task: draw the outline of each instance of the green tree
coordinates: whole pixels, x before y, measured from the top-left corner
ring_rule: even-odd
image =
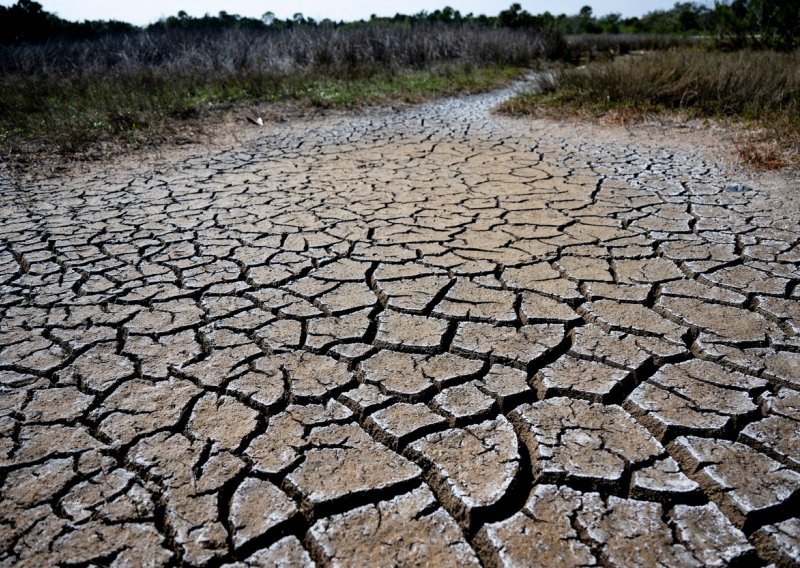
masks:
[[[800,45],[800,2],[796,0],[750,0],[750,6],[751,18],[755,20],[756,28],[760,35],[759,42],[765,46],[783,50],[790,50]]]
[[[722,44],[731,47],[741,47],[750,44],[756,47],[790,50],[800,46],[800,3],[796,0],[734,0],[729,3],[717,2],[714,12],[717,18],[718,38]]]

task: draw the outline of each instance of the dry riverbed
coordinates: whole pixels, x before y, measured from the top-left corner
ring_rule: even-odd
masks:
[[[202,148],[195,146],[89,166],[41,180],[0,180],[0,496],[0,565],[34,566],[63,564],[220,566],[299,565],[656,565],[792,564],[800,561],[800,288],[800,195],[794,173],[748,173],[737,166],[713,129],[626,128],[501,117],[489,112],[507,93],[496,93],[411,107],[246,126],[236,121]]]

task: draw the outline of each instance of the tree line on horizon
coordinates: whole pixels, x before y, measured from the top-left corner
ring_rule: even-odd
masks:
[[[714,36],[720,46],[735,48],[750,46],[790,50],[800,45],[800,2],[783,0],[745,0],[717,1],[712,8],[696,2],[676,2],[671,9],[651,11],[640,17],[623,18],[618,12],[597,17],[587,4],[575,15],[544,13],[532,14],[515,3],[495,16],[464,14],[448,6],[431,12],[424,11],[409,15],[399,13],[392,17],[380,17],[372,15],[370,19],[348,22],[326,19],[318,21],[298,13],[287,19],[277,18],[273,12],[267,12],[260,18],[245,17],[221,11],[217,15],[191,16],[183,11],[143,27],[115,20],[88,20],[77,22],[65,20],[47,11],[36,0],[19,0],[10,7],[0,6],[0,44],[41,43],[54,39],[92,39],[108,35],[173,30],[188,30],[203,31],[234,28],[260,30],[290,29],[297,27],[353,27],[369,25],[416,26],[424,25],[479,26],[545,31],[563,34],[665,34]]]

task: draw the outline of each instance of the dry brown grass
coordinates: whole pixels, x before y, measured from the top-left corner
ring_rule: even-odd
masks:
[[[542,114],[622,121],[637,121],[650,116],[677,114],[688,118],[715,118],[736,131],[736,150],[742,160],[754,168],[771,169],[800,164],[800,52],[788,53],[745,51],[730,53],[683,50],[626,57],[609,62],[593,64],[579,68],[568,68],[540,75],[535,90],[508,101],[500,110],[512,114]]]

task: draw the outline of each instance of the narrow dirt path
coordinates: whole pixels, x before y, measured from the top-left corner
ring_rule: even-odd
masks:
[[[487,113],[504,93],[434,103],[404,111],[268,127],[263,135],[236,147],[148,166],[111,165],[86,175],[0,189],[0,566],[91,565],[127,566],[422,565],[685,566],[800,562],[800,236],[797,180],[780,176],[740,179],[686,139],[617,137],[552,123],[500,118]]]

